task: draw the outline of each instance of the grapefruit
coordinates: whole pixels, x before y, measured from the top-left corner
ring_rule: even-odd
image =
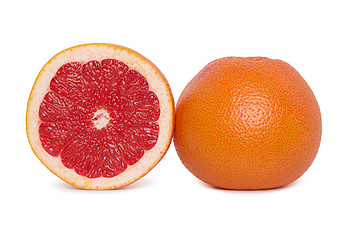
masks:
[[[194,175],[201,180],[216,187],[228,189],[265,189],[281,187],[290,183],[302,176],[312,163],[317,153],[320,144],[322,128],[320,110],[316,99],[311,89],[299,73],[291,66],[284,61],[260,57],[243,58],[239,57],[226,57],[214,61],[205,66],[190,82],[183,91],[176,105],[176,120],[174,138],[174,143],[178,154],[185,167]]]
[[[52,172],[67,183],[83,189],[113,189],[122,187],[134,182],[146,174],[162,159],[170,144],[172,137],[174,125],[174,103],[171,91],[168,83],[164,76],[154,64],[138,53],[128,48],[116,45],[95,43],[76,46],[60,52],[47,62],[38,75],[31,91],[28,103],[26,117],[27,135],[32,149],[41,162]]]

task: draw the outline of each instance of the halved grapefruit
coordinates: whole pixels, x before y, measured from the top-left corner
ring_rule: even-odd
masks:
[[[26,116],[27,134],[31,147],[35,154],[48,169],[64,181],[79,188],[88,189],[115,189],[131,184],[149,172],[162,158],[166,152],[171,142],[174,126],[174,103],[172,94],[168,83],[164,76],[156,66],[140,54],[128,48],[116,45],[95,43],[76,46],[65,50],[54,56],[42,69],[37,77],[29,97]]]

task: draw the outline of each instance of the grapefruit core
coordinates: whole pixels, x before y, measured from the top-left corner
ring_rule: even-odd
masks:
[[[76,46],[65,50],[54,56],[42,69],[37,77],[29,97],[26,116],[27,134],[31,147],[35,154],[48,169],[64,181],[79,188],[88,189],[115,189],[131,184],[149,172],[162,158],[166,152],[171,142],[174,126],[174,101],[168,82],[158,68],[146,58],[131,49],[117,45],[96,43]]]

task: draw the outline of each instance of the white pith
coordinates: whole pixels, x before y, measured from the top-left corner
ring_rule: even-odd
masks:
[[[89,189],[112,189],[121,187],[129,184],[135,181],[144,175],[158,163],[166,152],[171,140],[173,130],[174,112],[173,99],[168,85],[166,80],[159,70],[148,60],[130,49],[115,45],[105,44],[87,44],[68,49],[61,52],[52,58],[43,68],[40,72],[34,85],[29,99],[26,119],[27,125],[27,132],[30,143],[34,152],[44,165],[56,175],[65,181],[80,188]],[[72,169],[67,169],[61,162],[60,157],[54,157],[48,154],[42,147],[39,137],[38,129],[40,124],[39,115],[39,106],[44,96],[49,90],[49,85],[52,78],[60,67],[65,63],[75,61],[79,62],[83,64],[91,60],[96,60],[100,61],[108,58],[117,59],[128,65],[130,69],[134,69],[143,75],[147,80],[149,84],[149,90],[154,92],[158,97],[160,104],[160,117],[158,121],[160,129],[159,136],[156,145],[151,149],[145,152],[144,156],[136,164],[127,167],[126,171],[113,178],[105,178],[103,177],[92,179],[79,175]],[[104,117],[98,124],[99,129],[107,122]]]
[[[109,113],[104,109],[99,109],[94,113],[94,117],[92,119],[93,123],[95,128],[100,129],[104,128],[109,123],[110,119]]]

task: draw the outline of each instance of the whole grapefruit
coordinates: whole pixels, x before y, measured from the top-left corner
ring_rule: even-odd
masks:
[[[216,187],[228,189],[265,189],[281,187],[294,181],[304,174],[313,162],[320,144],[322,128],[320,111],[318,103],[312,91],[301,75],[294,68],[284,61],[260,57],[243,58],[239,57],[225,57],[209,63],[193,78],[183,91],[176,105],[176,113],[174,143],[178,154],[185,167],[194,175],[201,180]]]

